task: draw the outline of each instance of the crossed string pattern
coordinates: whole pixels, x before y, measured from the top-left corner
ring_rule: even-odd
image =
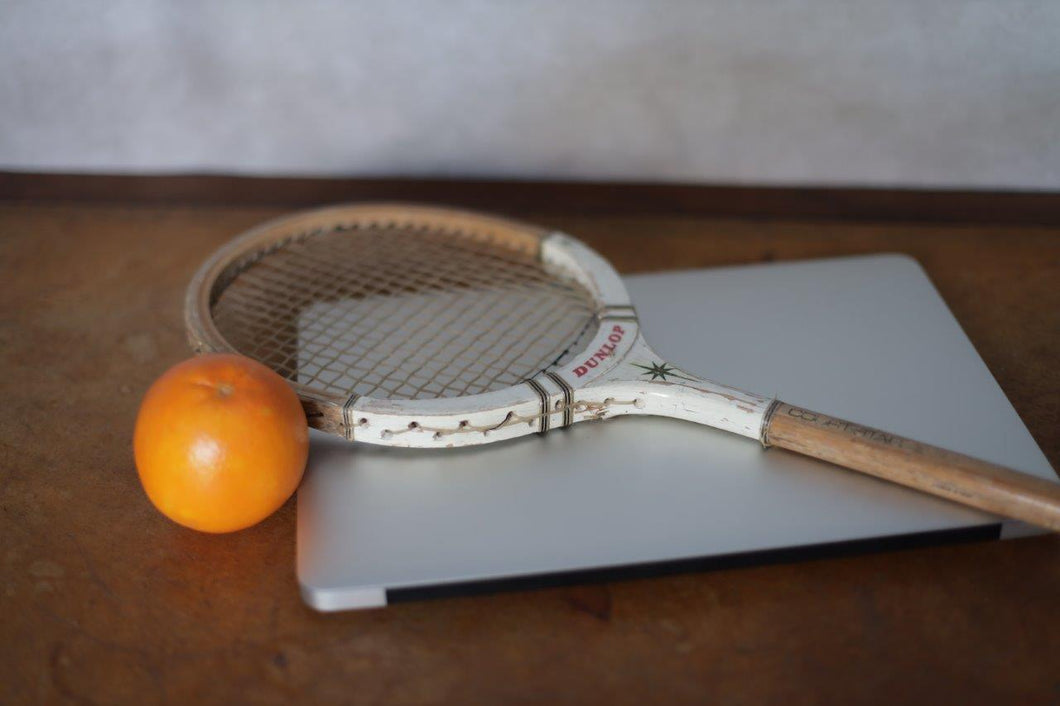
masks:
[[[372,224],[342,227],[295,236],[263,254],[235,263],[219,278],[213,293],[212,314],[217,330],[240,353],[259,360],[293,382],[319,392],[390,399],[423,399],[465,396],[514,386],[579,350],[578,345],[595,333],[596,303],[589,291],[568,276],[547,270],[535,255],[488,236],[420,227]]]

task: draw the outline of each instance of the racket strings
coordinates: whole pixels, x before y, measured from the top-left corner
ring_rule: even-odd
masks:
[[[353,394],[390,399],[423,399],[471,395],[516,385],[558,362],[583,339],[595,332],[596,301],[584,287],[561,273],[549,272],[533,253],[460,232],[397,226],[373,226],[317,232],[288,240],[266,253],[242,260],[219,277],[211,311],[217,329],[236,350],[266,364],[291,381],[320,392],[342,396]]]

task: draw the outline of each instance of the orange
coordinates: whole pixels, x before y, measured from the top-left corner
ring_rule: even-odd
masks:
[[[277,373],[250,358],[229,354],[208,354],[177,363],[154,382],[142,401],[134,431],[134,454],[139,476],[149,500],[167,517],[187,527],[207,532],[230,532],[249,527],[273,513],[293,494],[303,475],[308,452],[308,431],[305,415],[296,394]]]

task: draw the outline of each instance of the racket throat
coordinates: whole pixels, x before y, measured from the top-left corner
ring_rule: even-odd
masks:
[[[573,407],[576,421],[629,414],[640,414],[675,418],[706,425],[755,439],[760,439],[765,418],[773,400],[698,376],[681,369],[652,350],[638,333],[630,349],[604,373],[576,391]]]

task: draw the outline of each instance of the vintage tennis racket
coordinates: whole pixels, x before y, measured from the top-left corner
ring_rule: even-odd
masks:
[[[196,352],[236,352],[261,361],[286,378],[301,397],[311,426],[361,442],[405,447],[446,448],[496,442],[586,421],[631,414],[659,415],[701,423],[867,473],[978,508],[1060,531],[1060,486],[1016,471],[697,377],[654,354],[642,337],[635,310],[619,277],[602,257],[572,237],[500,218],[449,209],[406,205],[366,204],[313,210],[272,221],[241,235],[217,251],[194,276],[186,297],[186,326]]]

